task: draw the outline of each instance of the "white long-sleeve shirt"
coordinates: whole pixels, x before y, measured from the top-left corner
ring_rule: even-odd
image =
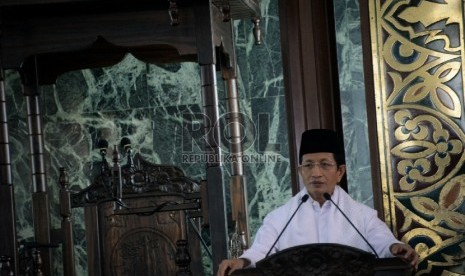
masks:
[[[336,243],[355,247],[373,253],[368,245],[336,207],[328,199],[322,206],[310,197],[300,208],[276,244],[270,255],[276,252],[293,246],[316,243]],[[377,212],[373,209],[352,199],[342,188],[336,186],[331,199],[336,203],[374,248],[379,257],[392,257],[389,247],[394,243],[401,243],[394,236],[386,224],[377,217]],[[265,218],[262,225],[257,232],[251,247],[239,257],[249,259],[252,267],[260,260],[264,258],[301,201],[301,197],[307,193],[305,187],[285,204],[271,212]]]

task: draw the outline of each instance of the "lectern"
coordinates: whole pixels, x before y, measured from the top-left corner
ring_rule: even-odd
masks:
[[[345,245],[329,243],[324,243],[320,244],[309,244],[292,247],[281,251],[262,260],[256,264],[256,268],[239,270],[232,274],[236,276],[260,276],[264,275],[271,276],[309,276],[316,275],[320,276],[327,275],[342,275],[347,276],[351,275],[364,276],[380,275],[400,276],[411,275],[411,270],[408,264],[403,261],[399,258],[392,258],[378,259],[372,254],[356,248]]]

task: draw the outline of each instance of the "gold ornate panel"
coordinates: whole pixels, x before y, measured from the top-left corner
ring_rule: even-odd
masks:
[[[456,0],[407,1],[389,0],[370,0],[370,26],[372,38],[377,127],[385,218],[397,236],[414,247],[420,255],[420,265],[416,275],[465,275],[465,145],[464,88],[464,15],[463,2]]]

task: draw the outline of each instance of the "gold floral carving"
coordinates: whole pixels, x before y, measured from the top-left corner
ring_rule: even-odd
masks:
[[[385,219],[399,238],[414,247],[420,255],[420,265],[416,275],[465,275],[465,177],[465,164],[464,71],[465,57],[464,34],[464,3],[458,0],[440,1],[415,0],[417,1],[374,0],[369,2],[370,8],[373,68],[376,108],[376,116]]]

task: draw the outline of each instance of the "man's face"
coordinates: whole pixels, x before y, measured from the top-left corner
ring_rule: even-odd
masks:
[[[332,195],[336,185],[340,182],[345,172],[345,165],[337,165],[333,153],[321,152],[323,153],[309,153],[302,156],[302,163],[299,167],[299,172],[303,180],[305,187],[314,200],[320,201],[320,200],[324,201],[323,194],[326,192]]]

